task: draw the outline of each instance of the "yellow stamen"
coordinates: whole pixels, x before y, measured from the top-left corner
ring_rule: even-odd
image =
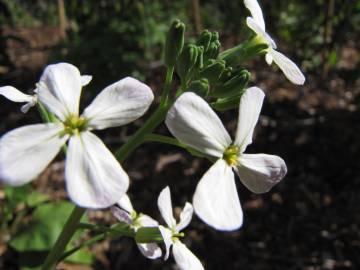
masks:
[[[234,145],[231,145],[224,151],[223,155],[223,159],[227,162],[229,166],[233,166],[237,165],[238,159],[239,147]]]

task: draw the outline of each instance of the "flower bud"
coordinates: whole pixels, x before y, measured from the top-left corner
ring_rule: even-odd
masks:
[[[244,88],[241,92],[233,96],[226,98],[218,99],[217,101],[210,103],[211,107],[218,111],[224,111],[236,108],[238,108],[242,94],[243,94],[245,90]]]
[[[192,44],[187,44],[182,51],[178,59],[176,67],[177,72],[182,82],[186,84],[193,71],[194,66],[198,63],[198,60],[199,50],[197,46]]]
[[[216,59],[219,53],[221,45],[219,41],[218,40],[214,40],[216,41],[211,42],[207,51],[205,52],[204,57],[205,60],[210,59]]]
[[[218,84],[213,90],[211,94],[211,96],[218,98],[222,98],[229,97],[233,96],[241,92],[247,85],[250,79],[251,74],[246,70],[244,69],[236,72],[235,71],[236,74],[234,75],[228,80],[224,83]]]
[[[204,30],[200,35],[197,41],[197,45],[199,46],[203,46],[205,53],[208,49],[210,44],[210,42],[212,38],[212,33],[209,31],[208,30]]]
[[[214,60],[212,59],[207,61],[203,69],[201,70],[200,71],[200,77],[202,77],[208,79],[210,83],[214,83],[219,81],[221,75],[225,69],[225,61],[221,60]]]
[[[175,64],[179,56],[180,55],[184,45],[184,40],[185,24],[183,23],[179,20],[175,20],[170,27],[169,32],[168,30],[165,46],[165,63],[167,67],[173,67]]]
[[[261,40],[255,37],[237,46],[227,50],[223,52],[219,55],[219,58],[225,61],[227,65],[232,66],[237,66],[245,61],[253,58],[257,56],[265,54],[269,46],[267,43],[261,42]]]
[[[203,78],[202,79],[191,82],[187,90],[188,91],[193,92],[197,94],[202,97],[206,97],[208,95],[209,89],[209,82],[207,79]]]

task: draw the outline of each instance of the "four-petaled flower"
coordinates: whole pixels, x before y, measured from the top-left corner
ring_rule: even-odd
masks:
[[[305,77],[295,63],[291,61],[288,57],[277,51],[276,50],[277,47],[275,42],[265,30],[265,24],[261,8],[256,0],[244,0],[244,4],[249,10],[252,16],[253,17],[247,17],[247,26],[251,29],[256,33],[257,37],[261,39],[261,42],[267,43],[269,47],[265,56],[266,62],[270,65],[274,61],[283,72],[284,74],[292,83],[300,85],[304,84],[305,80]]]
[[[168,228],[160,225],[159,229],[163,238],[166,248],[165,260],[168,259],[171,246],[175,261],[181,270],[202,270],[204,269],[201,263],[197,257],[179,240],[179,237],[183,237],[183,233],[180,233],[180,231],[187,227],[191,220],[193,213],[193,208],[191,204],[187,202],[184,207],[180,215],[180,222],[177,224],[173,214],[171,198],[170,191],[169,187],[165,187],[161,192],[158,198],[158,206],[162,216]]]
[[[127,224],[136,232],[139,228],[146,227],[157,227],[159,226],[158,222],[149,216],[141,213],[137,213],[134,209],[130,200],[128,196],[125,193],[117,203],[119,207],[115,206],[110,207],[113,214],[118,220]],[[150,259],[156,259],[162,256],[162,252],[159,246],[155,243],[137,243],[139,249],[144,256]]]
[[[58,118],[58,122],[24,126],[7,133],[0,139],[0,178],[2,182],[15,186],[24,184],[36,178],[46,167],[57,154],[65,143],[69,140],[66,160],[65,177],[67,189],[70,197],[77,205],[87,208],[104,208],[114,204],[124,195],[128,188],[129,178],[116,159],[99,138],[90,131],[124,125],[140,117],[146,112],[154,98],[150,88],[137,80],[129,77],[121,80],[105,88],[85,110],[83,114],[79,117],[79,100],[84,79],[76,67],[66,62],[47,66],[41,77],[36,90],[38,101]]]
[[[195,94],[190,92],[185,93],[179,97],[167,114],[166,123],[171,133],[181,142],[207,155],[218,159],[204,175],[198,184],[193,199],[193,203],[196,214],[205,222],[219,230],[233,230],[238,228],[242,225],[243,215],[235,185],[233,168],[238,175],[243,184],[251,191],[257,193],[263,193],[268,191],[284,177],[287,171],[285,162],[277,156],[262,154],[245,154],[246,147],[252,142],[252,135],[260,113],[264,97],[263,91],[256,87],[251,87],[245,91],[240,100],[237,131],[233,142],[217,115],[204,100]]]

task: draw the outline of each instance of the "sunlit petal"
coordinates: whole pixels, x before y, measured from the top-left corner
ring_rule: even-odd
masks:
[[[163,218],[167,225],[171,228],[175,227],[176,223],[175,219],[174,219],[172,207],[171,196],[169,187],[168,186],[162,190],[158,198],[157,204],[158,202],[158,207]]]
[[[160,225],[159,228],[159,230],[163,238],[164,244],[165,244],[166,252],[164,258],[164,260],[167,260],[169,256],[170,252],[170,249],[173,243],[172,238],[172,233],[169,229],[164,227]]]
[[[207,224],[219,230],[233,230],[237,229],[242,225],[243,219],[243,215],[235,183],[234,174],[230,166],[223,160],[219,159],[204,175],[198,184],[193,199],[193,203],[196,214]]]
[[[239,159],[239,164],[236,168],[235,172],[236,171],[242,183],[250,190],[255,193],[264,193],[268,191],[275,185],[283,179],[287,172],[287,168],[284,160],[277,156],[272,155],[260,154],[243,154]]]
[[[173,252],[174,258],[177,264],[181,270],[203,270],[204,268],[201,263],[199,259],[182,243],[180,241],[176,241],[173,246]]]
[[[257,87],[252,87],[247,89],[242,96],[240,102],[239,109],[238,122],[234,144],[240,146],[240,153],[243,153],[248,145],[251,144],[254,129],[258,121],[261,109],[265,95],[261,89]]]
[[[176,229],[178,232],[182,230],[186,227],[188,226],[191,221],[193,213],[193,206],[189,203],[187,201],[181,213],[180,214],[180,222],[176,225]]]
[[[265,30],[265,24],[261,8],[259,5],[257,0],[244,0],[244,3],[247,9],[249,9],[250,12],[252,16],[255,21],[260,27],[264,32]]]
[[[296,64],[287,57],[281,53],[275,50],[270,49],[268,53],[273,57],[273,60],[283,72],[286,77],[293,83],[299,85],[303,85],[305,81],[305,77],[301,71]]]
[[[59,134],[63,129],[62,124],[37,124],[18,128],[5,134],[0,140],[0,180],[5,183],[10,185],[17,186],[24,184],[34,179],[42,172],[58,153],[61,147],[67,141],[67,136],[60,136]]]
[[[145,84],[131,77],[127,77],[105,88],[85,110],[83,116],[89,120],[89,127],[95,129],[103,129],[109,127],[121,126],[131,122],[142,116],[148,109],[154,98],[152,90]]]
[[[82,75],[81,78],[81,85],[84,86],[88,85],[92,79],[92,76],[90,75]]]
[[[124,195],[128,188],[129,182],[128,176],[115,158],[99,138],[90,132],[84,132],[79,135],[71,137],[69,144],[66,162],[66,180],[67,188],[70,198],[79,206],[87,208],[105,208],[114,204]]]
[[[137,222],[143,227],[158,227],[158,222],[149,216],[144,214],[142,214],[137,218]]]
[[[121,198],[117,203],[120,207],[130,213],[133,211],[134,211],[132,204],[128,196],[128,195],[124,194]]]
[[[231,144],[231,139],[221,121],[214,111],[210,107],[207,102],[197,95],[191,92],[186,92],[179,97],[173,106],[169,111],[166,118],[166,124],[172,134],[181,142],[203,153],[217,157],[222,157],[224,151],[229,144]]]
[[[66,63],[60,63],[47,66],[44,71],[37,86],[36,91],[39,97],[40,102],[42,103],[52,112],[63,121],[69,114],[78,116],[80,95],[81,93],[82,81],[80,73],[76,66]]]

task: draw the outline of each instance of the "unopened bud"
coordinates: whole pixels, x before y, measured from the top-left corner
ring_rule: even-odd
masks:
[[[210,44],[210,42],[212,38],[212,33],[210,31],[206,30],[204,30],[200,35],[197,41],[197,45],[199,46],[203,46],[204,47],[204,51],[205,53],[208,49]]]
[[[202,97],[206,97],[208,95],[209,89],[209,82],[207,79],[203,78],[202,79],[191,82],[187,90],[188,91],[193,92],[197,94]]]
[[[225,69],[225,61],[221,60],[208,60],[205,64],[203,69],[200,72],[200,77],[202,77],[208,79],[210,83],[213,83],[218,82],[221,76],[221,75]]]
[[[244,93],[245,89],[238,93],[238,94],[231,97],[219,99],[217,101],[210,103],[211,107],[218,111],[224,111],[236,108],[238,108],[242,94]]]
[[[239,71],[238,71],[236,75],[235,75],[224,83],[217,85],[214,89],[211,94],[211,96],[218,98],[223,98],[233,96],[241,92],[247,85],[250,79],[251,74],[246,70],[241,70]]]
[[[269,47],[268,43],[264,43],[260,40],[255,37],[237,46],[227,50],[223,52],[219,55],[219,58],[225,60],[227,65],[232,66],[237,66],[245,61],[253,58],[257,56],[265,54]]]
[[[197,46],[192,44],[189,44],[185,45],[179,57],[176,65],[176,69],[179,76],[182,82],[186,84],[188,82],[188,78],[191,77],[192,72],[194,67],[197,63],[198,59],[199,50]]]
[[[179,56],[180,55],[184,45],[185,24],[183,23],[179,20],[175,20],[170,27],[169,32],[168,30],[165,46],[165,64],[169,67],[173,67],[175,64]]]

